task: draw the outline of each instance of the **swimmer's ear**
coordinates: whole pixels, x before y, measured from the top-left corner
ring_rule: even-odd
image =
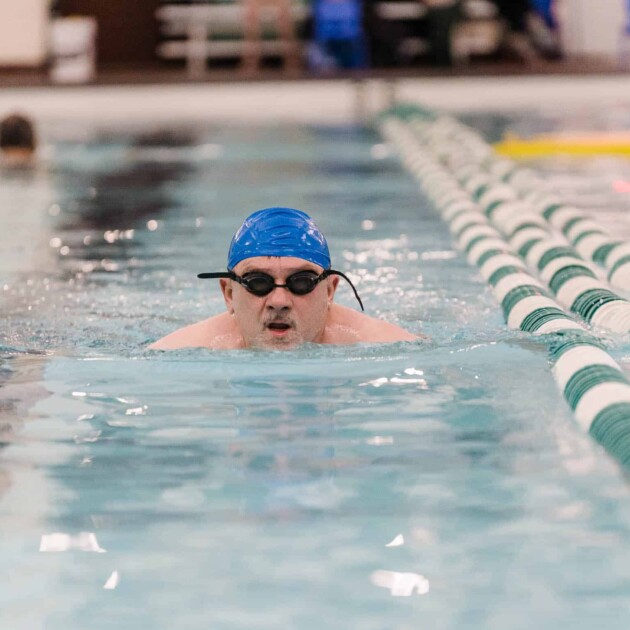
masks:
[[[220,282],[220,286],[228,312],[233,315],[234,311],[232,300],[232,292],[233,288],[231,280],[221,279]]]
[[[328,301],[329,305],[332,305],[334,295],[336,291],[340,278],[333,275],[334,276],[329,276],[327,285]]]

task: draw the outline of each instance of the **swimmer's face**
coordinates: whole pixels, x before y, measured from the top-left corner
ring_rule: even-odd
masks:
[[[331,276],[322,281],[310,293],[303,295],[295,295],[286,288],[275,288],[266,296],[255,296],[237,282],[230,280],[221,280],[220,283],[228,312],[235,318],[238,329],[242,335],[245,347],[258,347],[272,349],[290,349],[307,342],[322,343],[328,314],[338,282],[338,277]],[[289,257],[269,257],[264,256],[245,259],[237,264],[233,270],[240,277],[253,272],[261,272],[273,277],[275,284],[284,284],[289,276],[301,271],[310,271],[318,275],[324,270],[317,265],[299,258]]]
[[[35,159],[35,151],[28,148],[13,147],[9,148],[3,148],[0,152],[0,159],[2,166],[19,168],[20,167],[25,167],[34,165]]]

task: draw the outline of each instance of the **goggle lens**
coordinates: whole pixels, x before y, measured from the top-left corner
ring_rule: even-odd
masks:
[[[300,272],[289,277],[286,282],[287,286],[291,292],[297,295],[302,295],[307,294],[314,290],[316,286],[322,278],[311,273],[306,273]]]
[[[304,295],[310,293],[324,276],[324,273],[320,276],[310,272],[298,272],[287,278],[285,285],[276,285],[273,277],[266,274],[259,273],[246,274],[242,279],[242,285],[253,294],[261,297],[267,295],[276,287],[285,287],[292,293],[296,295]]]
[[[263,296],[267,294],[272,290],[274,282],[272,278],[264,275],[256,275],[252,276],[247,276],[243,278],[242,285],[250,292],[258,296]]]

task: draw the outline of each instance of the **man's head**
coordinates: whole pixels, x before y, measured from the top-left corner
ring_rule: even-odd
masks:
[[[18,114],[13,114],[0,121],[0,149],[4,158],[10,163],[28,163],[33,157],[36,146],[36,138],[32,122],[25,116]]]
[[[246,346],[277,348],[291,348],[306,342],[322,342],[328,314],[339,279],[323,273],[330,269],[330,257],[326,239],[311,218],[303,212],[288,208],[268,208],[254,213],[248,217],[234,235],[228,253],[228,272],[232,274],[231,278],[221,280],[221,287],[228,311],[235,319]]]
[[[228,271],[197,274],[199,278],[221,278],[221,287],[228,311],[235,318],[237,327],[242,334],[245,346],[257,346],[277,348],[290,348],[305,342],[323,342],[329,312],[340,275],[350,284],[362,310],[363,304],[350,280],[341,272],[330,268],[330,257],[326,240],[320,230],[308,215],[298,210],[287,208],[268,208],[254,213],[247,218],[232,239],[228,255]]]

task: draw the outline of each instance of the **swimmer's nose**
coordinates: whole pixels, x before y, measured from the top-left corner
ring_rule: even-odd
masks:
[[[269,308],[280,309],[288,309],[292,304],[292,296],[289,290],[284,287],[276,287],[267,295],[267,305]]]

